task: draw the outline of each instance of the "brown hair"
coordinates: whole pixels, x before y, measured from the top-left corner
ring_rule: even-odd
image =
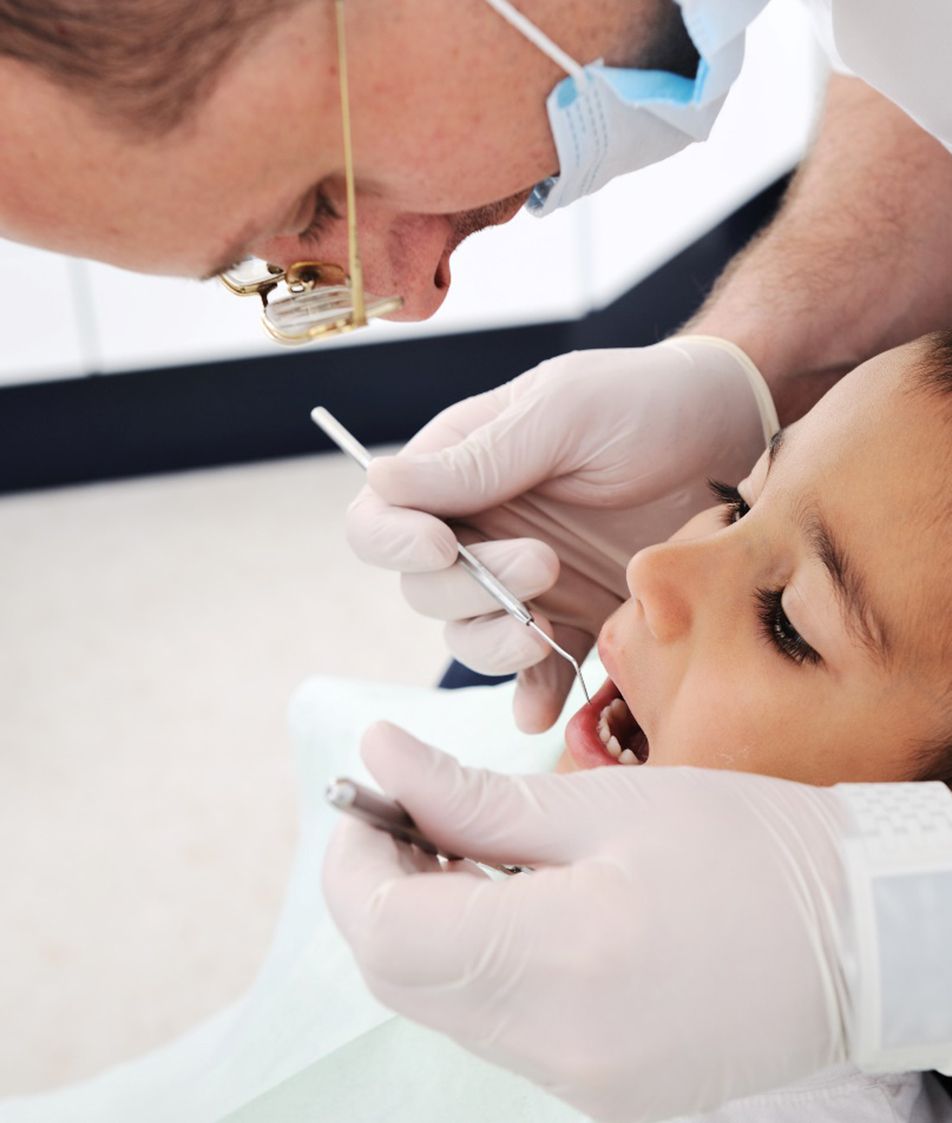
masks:
[[[245,45],[251,32],[267,18],[274,20],[305,0],[42,0],[0,0],[0,56],[15,59],[37,68],[53,82],[85,99],[101,118],[133,139],[149,139],[164,136],[186,120],[191,110],[209,95],[225,64]]]
[[[932,333],[924,339],[925,352],[916,367],[914,388],[939,400],[952,413],[952,330],[943,330]],[[947,737],[921,746],[918,756],[919,771],[916,778],[922,780],[942,781],[952,787],[952,733]],[[952,716],[952,667],[947,668],[946,698]],[[941,517],[949,521],[949,506],[945,505]]]
[[[917,370],[922,388],[939,396],[952,396],[952,328],[934,332],[924,338],[925,352]]]

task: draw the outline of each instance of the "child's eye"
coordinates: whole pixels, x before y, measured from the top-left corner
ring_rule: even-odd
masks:
[[[719,503],[724,506],[723,516],[726,525],[730,525],[740,520],[750,511],[750,507],[741,495],[736,487],[714,480],[708,480],[709,489]]]
[[[766,638],[780,653],[800,666],[805,662],[814,666],[821,661],[821,656],[800,635],[790,622],[782,606],[782,590],[772,590],[760,588],[756,593],[756,599],[761,627]]]
[[[800,665],[804,664],[817,665],[823,657],[807,643],[790,622],[782,606],[782,589],[773,590],[761,588],[755,592],[761,630],[769,642],[785,657]],[[708,480],[708,488],[724,509],[722,513],[725,525],[730,526],[746,516],[751,509],[736,487],[714,480]]]

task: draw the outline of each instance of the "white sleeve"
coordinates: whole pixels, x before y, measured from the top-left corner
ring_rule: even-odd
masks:
[[[833,28],[832,0],[801,0],[802,4],[808,11],[816,38],[829,60],[832,69],[835,73],[849,77],[855,77],[854,73],[843,61],[836,46]]]
[[[849,810],[853,829],[842,844],[851,900],[850,931],[844,933],[843,957],[851,1004],[848,1038],[851,1060],[861,1068],[876,1072],[935,1069],[952,1074],[952,791],[942,783],[836,785],[835,791]]]

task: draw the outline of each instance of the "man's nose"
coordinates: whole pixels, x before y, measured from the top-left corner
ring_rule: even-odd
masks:
[[[634,555],[627,566],[626,577],[631,597],[640,607],[650,632],[660,643],[672,643],[687,636],[696,625],[698,617],[712,597],[716,599],[720,573],[725,562],[721,543],[710,537],[669,541],[643,549]]]
[[[379,297],[398,295],[404,300],[401,309],[387,318],[397,320],[420,320],[429,318],[438,310],[446,296],[450,285],[449,250],[453,228],[446,216],[381,213],[371,206],[358,205],[358,239],[365,291]],[[348,251],[346,222],[342,219],[334,223],[333,228],[318,238],[305,240],[295,237],[278,237],[255,247],[255,255],[285,267],[297,261],[310,260],[339,264],[348,271]]]

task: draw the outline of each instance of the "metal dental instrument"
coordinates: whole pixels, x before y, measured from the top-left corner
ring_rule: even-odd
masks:
[[[339,777],[329,782],[325,792],[325,799],[335,808],[361,820],[401,841],[413,844],[426,853],[451,861],[463,860],[460,856],[448,854],[441,850],[420,832],[413,819],[399,803],[370,789],[347,777]],[[532,872],[532,868],[527,866],[500,864],[470,858],[478,865],[510,875],[525,872]]]
[[[570,664],[580,684],[587,703],[592,701],[583,678],[579,664],[571,654],[564,649],[539,627],[529,609],[505,586],[457,539],[459,564],[497,601],[503,609],[521,623],[531,629],[555,652]],[[368,450],[324,407],[316,407],[311,412],[312,420],[340,449],[349,455],[366,471],[372,458]]]

